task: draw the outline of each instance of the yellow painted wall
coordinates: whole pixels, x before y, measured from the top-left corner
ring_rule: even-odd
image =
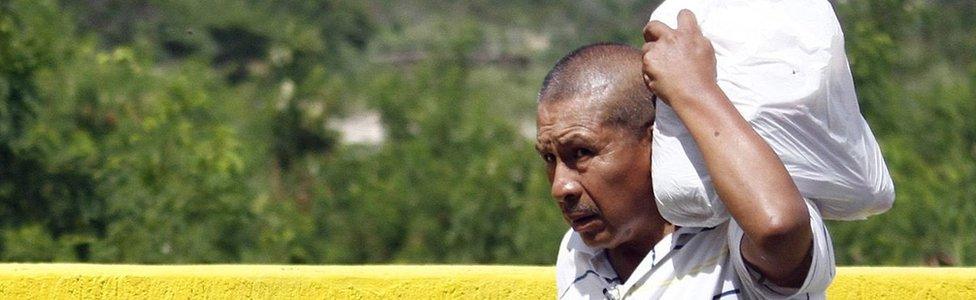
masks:
[[[0,264],[0,299],[31,299],[44,298],[67,299],[174,299],[197,298],[215,299],[280,298],[358,299],[395,298],[472,298],[477,299],[496,298],[550,299],[555,297],[553,267],[501,266],[398,266],[394,265],[360,266],[201,265],[173,266],[62,264]],[[841,267],[828,293],[829,298],[840,299],[906,298],[913,299],[976,299],[976,268],[921,268]]]
[[[976,268],[918,268],[896,267],[839,267],[837,275],[828,291],[828,298],[845,299],[976,299]]]

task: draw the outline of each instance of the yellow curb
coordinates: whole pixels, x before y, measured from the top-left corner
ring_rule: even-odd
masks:
[[[110,265],[87,264],[0,264],[0,299],[333,299],[513,299],[555,299],[554,270],[551,266],[382,265],[348,266],[232,265]],[[976,299],[976,268],[840,267],[834,282],[828,291],[828,297],[834,299]]]

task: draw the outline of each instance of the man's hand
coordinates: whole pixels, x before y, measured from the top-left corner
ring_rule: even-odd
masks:
[[[702,34],[701,30],[693,13],[686,9],[680,12],[678,16],[678,29],[673,29],[658,21],[652,21],[647,24],[643,31],[645,43],[642,48],[644,53],[643,58],[643,70],[645,82],[650,90],[670,106],[679,105],[676,101],[694,101],[697,97],[692,96],[701,91],[718,88],[716,81],[716,65],[715,54],[711,44]]]

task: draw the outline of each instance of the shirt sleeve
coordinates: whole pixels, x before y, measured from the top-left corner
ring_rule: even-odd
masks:
[[[798,288],[791,288],[781,287],[769,282],[756,270],[751,267],[745,262],[740,249],[744,232],[734,219],[730,221],[728,233],[729,239],[730,259],[742,284],[743,292],[763,299],[821,299],[825,297],[825,292],[835,274],[835,263],[832,242],[826,227],[816,206],[810,200],[806,200],[807,207],[810,217],[810,223],[813,239],[811,264],[803,284]]]

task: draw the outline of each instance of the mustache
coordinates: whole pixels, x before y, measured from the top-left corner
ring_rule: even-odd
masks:
[[[580,213],[590,215],[590,214],[595,215],[599,215],[600,213],[599,209],[594,206],[595,205],[589,204],[579,203],[572,208],[563,209],[563,213],[567,215],[576,214]]]

